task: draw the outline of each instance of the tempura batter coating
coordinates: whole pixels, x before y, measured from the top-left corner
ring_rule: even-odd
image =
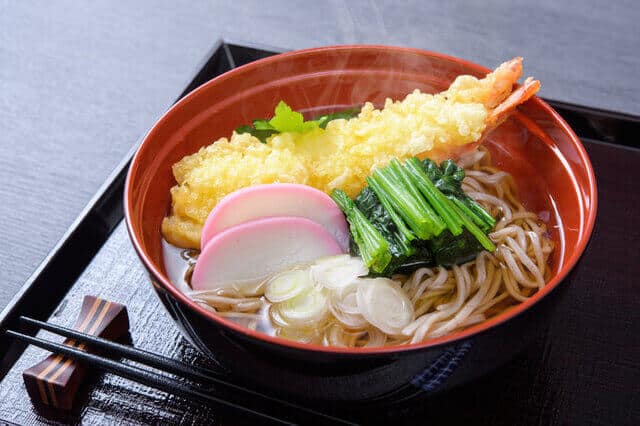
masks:
[[[377,111],[371,103],[366,103],[358,117],[348,120],[340,119],[329,122],[325,130],[319,128],[303,133],[281,133],[270,137],[265,145],[251,135],[233,133],[230,139],[222,138],[175,163],[172,170],[178,184],[171,189],[172,213],[162,221],[162,233],[169,242],[181,247],[199,248],[202,225],[213,208],[224,196],[238,189],[252,185],[279,182],[306,184],[329,193],[335,188],[340,188],[353,197],[365,186],[365,179],[374,169],[384,166],[393,158],[404,159],[418,155],[438,160],[455,157],[461,150],[473,148],[491,129],[500,124],[515,107],[535,94],[539,86],[539,82],[528,79],[522,87],[512,93],[513,85],[522,73],[522,58],[516,58],[503,64],[483,79],[467,76],[459,76],[446,91],[433,95],[416,90],[401,101],[387,100],[383,109]]]

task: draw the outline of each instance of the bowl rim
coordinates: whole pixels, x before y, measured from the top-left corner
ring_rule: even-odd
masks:
[[[333,45],[285,52],[251,62],[231,70],[212,79],[195,89],[172,106],[160,117],[143,138],[131,161],[125,182],[124,205],[125,218],[128,232],[134,248],[153,280],[160,284],[163,290],[195,312],[220,326],[264,343],[302,351],[359,356],[407,352],[421,350],[455,343],[479,335],[507,322],[522,314],[550,294],[564,279],[575,266],[587,247],[594,228],[598,202],[598,196],[595,175],[591,162],[585,149],[575,132],[554,109],[536,95],[528,101],[534,103],[552,118],[567,134],[585,167],[590,204],[584,223],[584,229],[573,255],[566,259],[562,269],[548,281],[545,286],[525,301],[500,314],[465,329],[436,338],[417,343],[367,348],[348,348],[304,343],[269,335],[249,329],[215,314],[197,304],[169,281],[146,253],[140,237],[134,230],[131,219],[133,200],[131,180],[136,165],[140,160],[142,149],[172,112],[177,109],[211,85],[218,84],[233,75],[292,57],[317,54],[326,51],[381,50],[424,55],[462,64],[481,73],[487,73],[491,70],[475,63],[449,55],[416,48],[381,45]]]

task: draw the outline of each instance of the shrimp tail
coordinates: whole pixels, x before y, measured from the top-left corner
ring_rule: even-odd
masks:
[[[523,57],[516,57],[501,64],[483,80],[489,84],[490,88],[488,98],[484,100],[485,106],[489,109],[494,109],[506,99],[512,93],[513,87],[522,75],[523,65]]]
[[[474,151],[481,145],[489,134],[506,120],[510,115],[514,113],[517,107],[527,101],[537,93],[540,87],[540,82],[530,77],[514,90],[513,88],[522,73],[522,57],[516,57],[502,64],[493,72],[488,75],[484,80],[480,80],[481,84],[485,83],[489,89],[485,91],[488,95],[475,97],[475,100],[483,103],[489,112],[484,120],[485,127],[479,139],[473,142],[456,146],[448,146],[443,151],[433,150],[419,154],[420,159],[427,157],[437,160],[449,158],[456,158]]]
[[[515,111],[516,107],[524,103],[536,94],[540,88],[540,82],[530,77],[528,77],[521,86],[520,86],[509,95],[505,100],[500,103],[492,110],[491,110],[486,119],[486,127],[480,140],[484,139],[489,133],[501,124]]]

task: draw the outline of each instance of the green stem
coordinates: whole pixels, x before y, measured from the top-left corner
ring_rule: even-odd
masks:
[[[402,218],[410,229],[421,239],[429,239],[433,234],[428,218],[423,214],[419,206],[407,191],[403,190],[402,186],[389,177],[379,169],[370,177],[373,181],[377,183],[379,188],[385,196],[391,200],[393,208]]]
[[[433,223],[434,231],[433,230],[434,236],[439,235],[443,230],[447,229],[446,223],[441,216],[438,215],[425,199],[411,177],[409,171],[396,159],[392,159],[389,169],[393,172],[396,177],[402,181],[411,194],[418,202],[425,213]]]
[[[389,244],[382,235],[371,223],[361,211],[356,207],[354,202],[343,191],[335,189],[331,194],[331,197],[338,205],[345,214],[350,225],[350,231],[360,251],[360,253],[367,267],[374,272],[381,273],[391,261],[391,255],[389,251]]]
[[[495,246],[485,233],[463,212],[464,203],[460,200],[454,197],[450,200],[453,202],[453,206],[455,210],[463,222],[464,227],[472,234],[485,249],[491,252],[495,251]]]
[[[450,202],[446,196],[439,190],[435,186],[423,169],[422,165],[416,157],[406,160],[406,166],[408,174],[430,204],[440,216],[451,233],[455,236],[462,234],[462,223],[453,209]]]
[[[456,202],[456,206],[469,218],[478,226],[485,232],[489,229],[487,223],[472,210],[469,207],[465,200],[461,200],[457,197],[452,195],[448,197],[452,202]]]
[[[487,231],[492,229],[496,223],[495,218],[489,214],[486,210],[471,198],[465,194],[464,202],[469,209],[474,212],[477,217],[483,222],[485,227]]]
[[[367,177],[366,180],[371,189],[373,190],[381,204],[390,216],[403,240],[407,240],[407,243],[415,239],[415,236],[392,206],[392,202],[391,201],[383,190],[378,182],[370,177]]]

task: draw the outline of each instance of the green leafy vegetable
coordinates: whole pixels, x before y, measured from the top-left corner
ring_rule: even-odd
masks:
[[[352,200],[343,191],[334,189],[331,196],[345,214],[350,225],[350,231],[353,239],[357,244],[359,253],[367,267],[375,273],[379,273],[385,270],[391,260],[391,255],[389,251],[389,243],[356,206]]]
[[[461,185],[465,175],[464,169],[455,164],[452,160],[444,160],[439,167],[435,162],[428,159],[422,161],[423,167],[430,180],[434,183],[435,187],[445,194],[450,199],[456,198],[462,202],[457,204],[459,208],[463,210],[468,217],[486,233],[494,227],[496,223],[494,218],[472,199],[462,191]]]
[[[238,127],[235,131],[240,134],[244,133],[248,133],[259,139],[262,143],[266,143],[267,138],[276,133],[279,133],[274,129],[261,129],[249,126],[250,125],[245,125]]]
[[[375,223],[379,223],[381,227],[383,226],[387,229],[395,227],[394,235],[397,235],[398,240],[404,245],[408,245],[410,241],[416,238],[414,234],[407,226],[400,216],[393,207],[393,203],[379,187],[374,179],[370,177],[366,179],[370,186],[361,192],[366,195],[364,196],[365,200],[360,201],[361,203],[368,202],[374,206],[372,210],[363,210],[367,216],[373,219]],[[370,211],[373,216],[368,216]]]
[[[313,121],[304,121],[304,116],[300,113],[292,110],[282,99],[277,105],[275,109],[275,115],[268,123],[272,128],[281,133],[284,132],[297,132],[302,133],[319,127],[317,122]]]
[[[340,112],[320,116],[311,120],[305,121],[302,113],[294,111],[282,99],[277,105],[274,112],[274,116],[270,120],[262,119],[257,119],[252,122],[252,126],[248,125],[243,125],[234,130],[238,133],[248,133],[258,138],[261,142],[266,143],[267,138],[277,133],[290,132],[303,133],[318,128],[325,129],[329,122],[336,119],[350,119],[358,115],[360,109],[351,109]]]
[[[399,218],[393,212],[393,210],[387,210],[384,205],[370,187],[365,187],[354,201],[355,204],[376,229],[378,230],[388,243],[388,250],[391,256],[391,260],[384,269],[375,271],[375,275],[383,275],[388,276],[410,257],[416,253],[416,248],[411,245],[411,240],[415,239],[415,235],[410,231],[401,219],[397,222]],[[353,244],[351,248],[354,255],[360,254],[357,244]]]
[[[395,271],[411,271],[420,266],[444,265],[448,266],[468,261],[484,249],[492,251],[496,248],[486,234],[496,222],[484,209],[468,197],[461,189],[461,183],[464,178],[464,170],[451,161],[443,162],[441,166],[429,161],[422,162],[414,157],[403,164],[395,159],[386,167],[377,170],[367,178],[368,186],[355,198],[353,207],[346,201],[348,197],[342,191],[331,195],[345,213],[351,226],[353,255],[367,253],[370,259],[383,258],[379,251],[371,257],[372,247],[363,247],[361,229],[365,220],[386,243],[389,259],[376,263],[376,268],[370,268],[373,274],[389,276]],[[354,207],[361,216],[355,218]],[[352,209],[348,213],[345,208]]]
[[[428,245],[435,264],[445,266],[450,266],[463,263],[473,259],[483,248],[472,234],[465,229],[460,235],[456,236],[452,235],[449,231],[444,232],[439,236],[430,241]]]
[[[475,224],[464,212],[460,207],[464,202],[457,198],[452,198],[454,209],[463,222],[464,227],[470,232],[485,249],[492,252],[495,248],[491,241],[480,228],[478,228]]]
[[[343,119],[348,120],[357,116],[360,112],[360,108],[352,108],[343,111],[325,115],[319,116],[314,118],[313,121],[317,122],[319,127],[325,129],[329,122],[338,119]]]
[[[439,191],[424,171],[420,162],[417,158],[412,158],[406,161],[407,174],[422,194],[438,213],[453,236],[458,235],[462,232],[462,220],[454,214],[451,203],[443,193]]]
[[[369,179],[370,185],[378,197],[390,200],[391,209],[388,212],[393,212],[398,215],[417,236],[422,239],[426,239],[434,235],[434,226],[428,213],[423,210],[424,206],[407,191],[402,189],[403,187],[402,182],[397,181],[388,173],[378,170]]]
[[[465,175],[464,169],[458,166],[451,160],[444,160],[439,167],[436,163],[429,159],[424,159],[422,163],[425,172],[439,190],[446,194],[455,194],[462,191],[461,189],[461,185]]]
[[[254,120],[252,124],[253,124],[253,127],[257,130],[269,130],[278,131],[266,120]]]

